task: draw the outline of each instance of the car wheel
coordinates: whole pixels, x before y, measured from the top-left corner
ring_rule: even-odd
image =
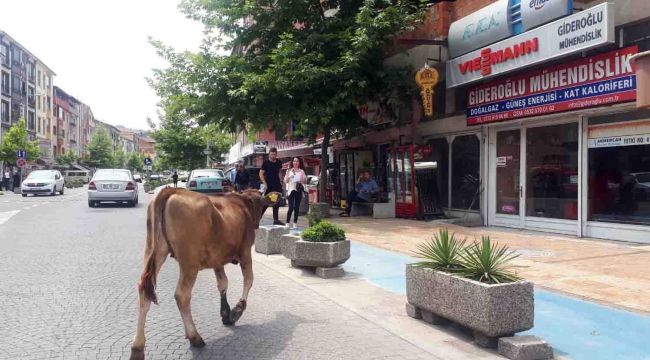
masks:
[[[62,187],[61,192],[60,190],[60,195],[64,195],[64,191],[65,187]]]
[[[22,197],[27,197],[27,194],[24,194],[23,192]]]

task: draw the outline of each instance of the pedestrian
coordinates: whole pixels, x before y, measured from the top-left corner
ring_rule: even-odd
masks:
[[[262,183],[261,189],[264,194],[268,194],[272,192],[277,192],[282,193],[282,181],[280,173],[282,166],[281,162],[277,158],[277,148],[274,147],[269,150],[269,155],[268,159],[264,161],[259,173],[260,179]],[[279,209],[280,203],[278,202],[273,207],[273,225],[281,225],[286,225],[279,220]],[[263,213],[267,210],[265,206]]]
[[[352,204],[355,202],[368,202],[373,194],[378,193],[378,186],[376,182],[372,179],[369,170],[363,170],[361,172],[354,189],[348,194],[346,202],[346,206],[345,211],[341,212],[339,216],[347,217],[351,215]]]
[[[286,221],[290,229],[296,229],[296,225],[298,220],[300,206],[304,191],[304,186],[307,182],[307,177],[302,167],[302,161],[297,157],[292,160],[292,168],[286,172],[284,180],[288,203],[287,221]],[[291,221],[292,211],[293,213],[293,221]]]
[[[7,168],[4,173],[2,182],[4,190],[5,191],[9,191],[9,185],[11,177],[10,174],[9,169]]]
[[[237,192],[241,192],[249,188],[250,178],[248,173],[244,166],[241,164],[237,164],[236,167],[235,183],[235,187]]]
[[[16,171],[13,176],[13,189],[15,189],[21,186],[21,177],[18,171]]]
[[[173,176],[172,174],[173,185],[174,183],[174,188],[177,188],[178,180],[178,176],[177,171],[174,171]]]

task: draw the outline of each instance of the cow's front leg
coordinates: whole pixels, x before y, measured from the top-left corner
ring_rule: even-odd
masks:
[[[233,323],[237,322],[244,312],[246,308],[248,295],[253,283],[253,279],[252,260],[250,252],[246,255],[248,256],[243,256],[240,264],[243,276],[243,290],[242,297],[233,310],[232,308],[232,313],[231,318]]]
[[[231,320],[231,309],[228,303],[227,297],[228,279],[225,272],[223,267],[214,269],[217,281],[217,286],[220,294],[221,302],[221,307],[220,312],[223,325],[232,325],[233,323]]]
[[[195,347],[201,347],[205,346],[205,343],[199,334],[192,319],[191,308],[191,292],[197,277],[198,271],[194,269],[188,270],[181,268],[179,281],[175,293],[175,297],[184,325],[186,338],[189,339],[191,345]]]

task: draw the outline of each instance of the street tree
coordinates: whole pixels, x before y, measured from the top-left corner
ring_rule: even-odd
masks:
[[[206,29],[203,47],[200,53],[179,52],[159,42],[152,42],[160,55],[171,64],[167,69],[155,71],[151,84],[162,99],[161,105],[167,116],[183,115],[195,119],[200,124],[213,123],[225,130],[236,131],[245,126],[252,130],[273,129],[284,129],[293,121],[299,133],[313,141],[322,135],[321,178],[321,201],[324,201],[328,158],[327,151],[332,136],[343,137],[359,133],[367,124],[358,116],[357,107],[369,101],[380,101],[398,108],[409,102],[417,92],[412,80],[412,68],[386,68],[384,61],[393,35],[400,31],[410,29],[423,18],[426,1],[414,0],[355,0],[254,2],[234,0],[184,0],[180,6],[187,16],[203,23]]]
[[[112,153],[113,153],[111,140],[105,129],[99,129],[91,138],[88,145],[88,155],[85,160],[86,164],[92,167],[99,168],[110,168],[113,163]]]
[[[25,124],[25,120],[21,118],[18,122],[11,127],[4,135],[2,143],[0,146],[0,160],[9,164],[16,164],[18,150],[24,150],[26,153],[26,161],[34,161],[40,157],[40,149],[38,141],[30,141],[28,135]]]
[[[144,168],[144,157],[142,154],[138,153],[131,153],[128,158],[126,166],[128,169],[134,172],[142,172]]]
[[[112,158],[112,167],[119,169],[125,168],[127,160],[127,155],[123,149],[119,148],[113,153]]]
[[[68,151],[68,152],[57,157],[56,160],[57,164],[66,166],[71,167],[76,164],[79,160],[79,158],[77,155],[70,151]]]

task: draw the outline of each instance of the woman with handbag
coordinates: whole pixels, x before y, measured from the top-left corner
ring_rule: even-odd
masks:
[[[287,200],[288,204],[287,220],[286,222],[290,229],[296,229],[296,224],[298,219],[300,206],[304,190],[304,186],[307,182],[307,177],[302,167],[302,160],[296,157],[292,162],[292,168],[287,171],[284,177],[286,192],[288,196]],[[293,221],[290,220],[293,212]]]

